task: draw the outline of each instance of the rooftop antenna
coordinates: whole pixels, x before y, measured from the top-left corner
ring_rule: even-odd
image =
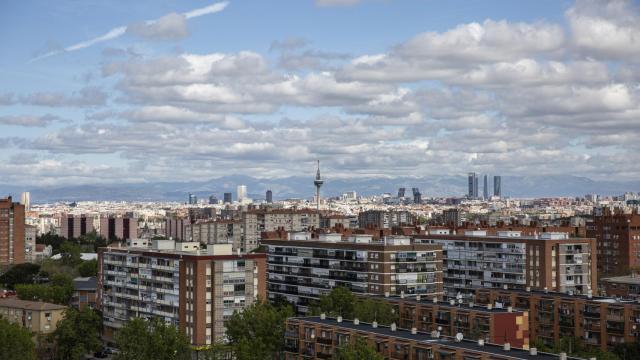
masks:
[[[320,197],[320,189],[324,182],[321,177],[320,172],[320,162],[321,161],[317,160],[317,171],[315,181],[314,179],[314,184],[316,188],[316,193],[317,211],[319,211]]]

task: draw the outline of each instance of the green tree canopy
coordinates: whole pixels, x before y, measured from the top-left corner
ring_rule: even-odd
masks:
[[[12,267],[5,273],[0,276],[0,284],[5,284],[3,285],[10,289],[14,289],[16,284],[26,284],[33,283],[34,276],[38,274],[40,270],[40,265],[29,263],[22,263],[24,264],[19,264]]]
[[[191,350],[190,349],[189,339],[178,330],[175,326],[165,323],[158,318],[148,321],[140,318],[136,318],[128,321],[116,334],[116,344],[120,352],[116,355],[115,360],[169,360],[190,359]]]
[[[29,331],[16,324],[11,323],[4,319],[0,318],[0,352],[2,359],[9,360],[36,360],[35,346]]]
[[[336,287],[329,294],[321,296],[319,300],[311,309],[311,314],[318,315],[324,313],[333,317],[341,316],[346,319],[352,319],[357,318],[364,322],[371,322],[376,321],[382,325],[388,325],[398,321],[398,314],[394,311],[394,307],[385,301],[379,299],[365,298],[358,298],[348,289],[344,287]]]
[[[367,341],[363,338],[358,337],[353,345],[352,344],[338,348],[333,358],[335,360],[384,360],[384,357],[376,351],[374,347],[368,345]]]
[[[74,289],[73,282],[70,276],[63,274],[57,274],[52,277],[50,283],[46,284],[24,284],[16,285],[16,292],[19,299],[32,301],[39,300],[63,305],[67,305],[73,295]]]
[[[53,250],[56,251],[59,249],[62,244],[62,243],[67,240],[63,237],[50,232],[41,235],[36,238],[36,243],[39,244],[51,245]]]
[[[72,308],[65,310],[63,319],[58,322],[56,330],[51,335],[51,339],[55,344],[55,358],[69,360],[83,359],[85,354],[99,350],[102,346],[102,342],[100,338],[101,318],[96,312],[89,308],[85,308],[79,311]]]
[[[81,263],[81,247],[78,245],[70,241],[66,241],[61,244],[59,251],[61,258],[61,264],[74,267]]]
[[[93,277],[97,276],[98,268],[98,264],[96,259],[92,259],[92,260],[83,261],[78,265],[77,269],[79,273],[80,276],[85,277]]]
[[[235,357],[240,360],[253,360],[272,359],[283,351],[284,343],[285,322],[288,317],[293,316],[293,308],[288,305],[276,307],[266,302],[259,301],[239,312],[235,312],[225,324],[227,330],[226,335],[229,340],[229,344]]]

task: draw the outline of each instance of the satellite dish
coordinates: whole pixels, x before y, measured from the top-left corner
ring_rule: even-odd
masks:
[[[455,337],[458,342],[462,341],[464,337],[462,333],[457,333]]]

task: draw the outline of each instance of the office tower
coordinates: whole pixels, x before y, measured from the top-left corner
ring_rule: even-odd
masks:
[[[223,341],[225,333],[224,322],[236,311],[241,311],[259,299],[266,299],[266,254],[234,254],[230,244],[209,245],[206,250],[200,250],[199,244],[174,242],[170,240],[153,240],[150,247],[145,244],[123,248],[100,248],[98,256],[98,302],[103,313],[104,336],[108,339],[113,339],[114,332],[130,319],[159,317],[165,322],[177,326],[189,339],[193,346],[205,346]]]
[[[223,196],[223,203],[225,204],[229,204],[233,202],[232,197],[232,193],[228,192],[225,192]]]
[[[243,212],[242,215],[244,234],[241,250],[248,252],[256,248],[262,232],[276,231],[279,227],[285,231],[303,231],[312,228],[320,228],[320,214],[316,210],[306,209],[275,209],[268,207],[264,209],[255,209]]]
[[[441,245],[446,252],[444,259],[444,288],[446,297],[455,298],[457,294],[462,294],[466,297],[471,295],[470,289],[479,287],[492,288],[524,289],[528,287],[533,289],[555,291],[578,294],[584,294],[597,289],[595,250],[596,243],[595,239],[585,238],[569,238],[568,233],[543,233],[530,237],[522,236],[520,231],[498,231],[496,236],[488,236],[485,230],[469,230],[453,235],[439,234],[415,235],[416,242]]]
[[[209,203],[210,205],[214,205],[218,204],[218,200],[214,195],[210,195],[212,196],[209,196]]]
[[[485,174],[483,178],[483,199],[489,199],[488,186],[488,176]]]
[[[421,199],[421,194],[419,190],[419,188],[412,188],[413,200],[414,204],[421,204],[422,200]]]
[[[501,197],[501,176],[494,176],[494,190],[493,195],[497,197]]]
[[[640,256],[637,255],[640,250],[640,215],[636,212],[626,213],[621,209],[611,209],[607,207],[594,209],[593,217],[587,221],[586,226],[587,231],[586,236],[596,238],[598,254],[597,264],[599,274],[611,276],[628,274],[629,270],[640,265]]]
[[[21,204],[25,206],[25,211],[29,211],[30,209],[30,192],[23,192],[21,195]]]
[[[471,199],[477,199],[478,197],[478,178],[476,173],[475,172],[471,172],[469,173],[468,174],[468,197]]]
[[[132,216],[126,216],[104,215],[100,217],[100,235],[109,241],[134,239],[138,237],[138,219]]]
[[[237,199],[238,203],[241,203],[246,199],[247,195],[247,187],[244,185],[240,185],[238,186],[237,187]]]
[[[198,201],[197,196],[191,193],[189,193],[189,197],[188,202],[190,205],[194,205],[198,203]]]
[[[25,206],[19,203],[14,203],[11,196],[4,199],[0,199],[0,273],[9,266],[25,262]]]
[[[285,234],[286,238],[262,239],[260,244],[266,247],[268,255],[268,295],[271,300],[281,295],[295,305],[298,313],[307,313],[312,302],[335,287],[342,286],[349,288],[354,293],[368,295],[383,295],[387,293],[394,295],[409,294],[418,294],[430,298],[442,295],[442,249],[440,245],[422,244],[413,244],[409,238],[401,236],[390,236],[378,241],[373,241],[372,235],[359,234],[350,236],[343,242],[341,233],[320,233],[317,238],[311,238],[311,233],[301,232]]]
[[[62,214],[60,221],[61,227],[61,231],[60,236],[68,239],[77,238],[93,231],[94,232],[93,217],[83,214],[78,215],[68,214]]]
[[[398,190],[398,198],[403,198],[405,197],[405,193],[406,189],[404,187],[400,187]]]
[[[316,188],[316,206],[318,211],[319,211],[320,197],[320,189],[323,184],[323,181],[320,174],[319,161],[318,159],[317,164],[317,171],[316,176],[314,181],[314,185]]]
[[[413,226],[416,222],[416,217],[408,211],[395,211],[373,210],[369,210],[358,213],[358,223],[360,228],[372,228],[385,229],[400,226]]]
[[[272,192],[271,190],[267,190],[266,193],[266,202],[268,203],[272,203],[273,201],[273,197]]]

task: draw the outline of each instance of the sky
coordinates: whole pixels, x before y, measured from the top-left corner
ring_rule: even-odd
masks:
[[[640,4],[630,1],[467,1],[395,0],[163,1],[23,0],[0,3],[0,184],[52,185],[201,180],[237,174],[263,178],[314,175],[316,158],[321,161],[323,173],[335,178],[458,175],[470,172],[510,175],[572,175],[611,180],[631,180],[640,177]]]

